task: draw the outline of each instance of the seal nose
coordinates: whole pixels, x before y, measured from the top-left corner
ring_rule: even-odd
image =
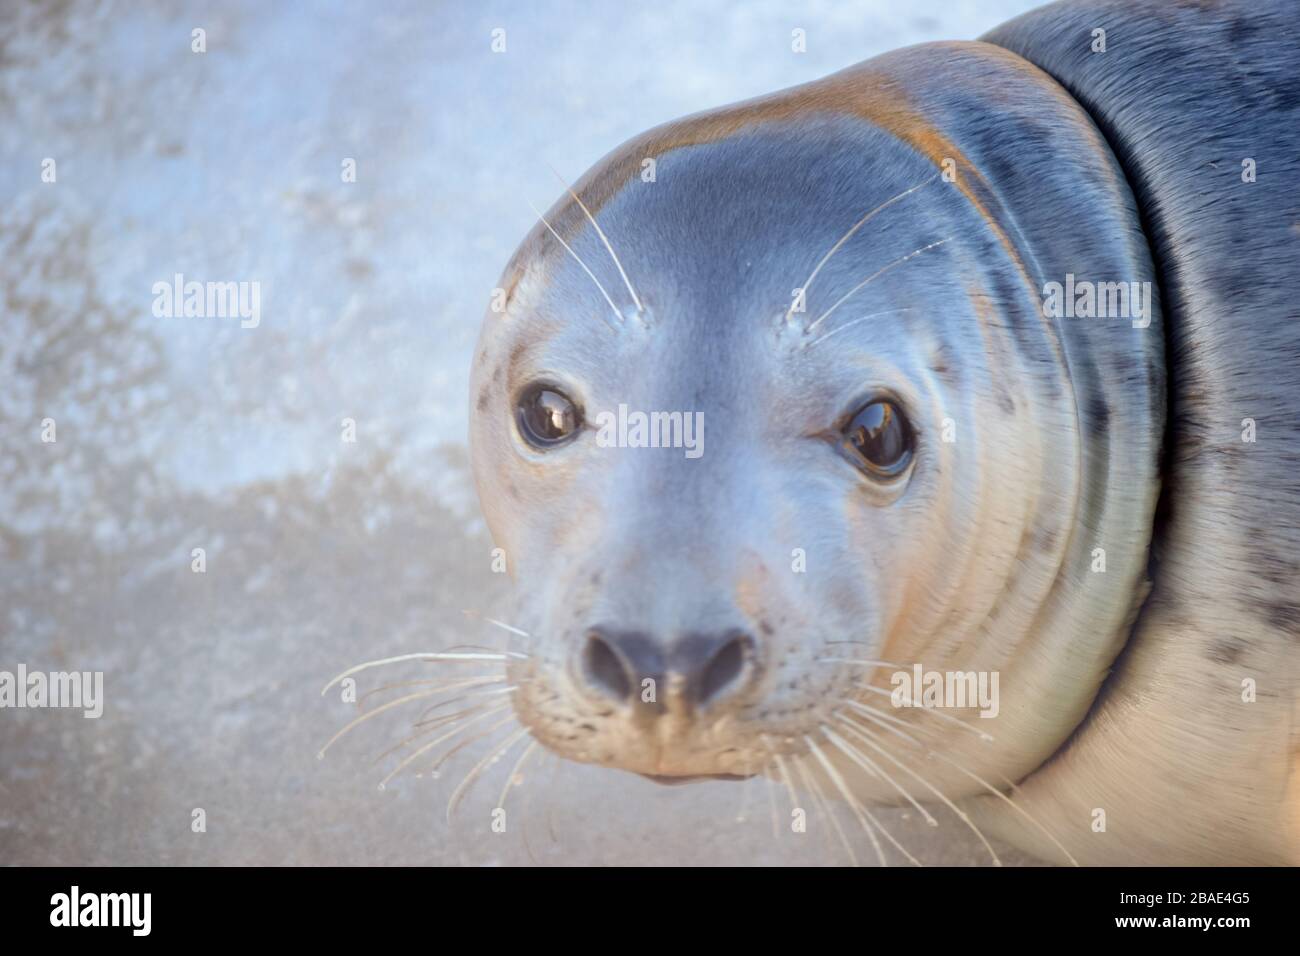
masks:
[[[689,634],[666,649],[662,643],[642,632],[596,628],[589,631],[582,655],[582,675],[590,688],[616,703],[666,704],[668,695],[695,709],[712,706],[734,696],[747,685],[754,672],[755,643],[747,633],[735,629],[715,634]]]

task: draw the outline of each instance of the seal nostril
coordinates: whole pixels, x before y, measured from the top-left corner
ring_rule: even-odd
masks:
[[[620,702],[626,701],[631,695],[632,687],[621,658],[600,635],[592,633],[589,637],[583,653],[583,670],[589,683],[613,699]]]
[[[745,668],[748,656],[749,639],[741,634],[726,642],[716,651],[708,662],[700,678],[698,697],[699,703],[703,704],[722,694],[738,681]]]

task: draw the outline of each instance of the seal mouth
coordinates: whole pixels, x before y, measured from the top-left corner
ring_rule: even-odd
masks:
[[[702,774],[675,776],[639,773],[638,775],[657,784],[665,786],[676,786],[704,781],[743,781],[751,779],[754,775],[748,775],[721,773],[717,774]]]

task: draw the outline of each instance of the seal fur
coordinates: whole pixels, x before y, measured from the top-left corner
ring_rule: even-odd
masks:
[[[1215,477],[1222,468],[1257,479],[1258,500],[1300,508],[1294,476],[1296,327],[1278,321],[1294,311],[1296,201],[1276,191],[1208,200],[1192,170],[1205,149],[1227,150],[1222,128],[1170,118],[1186,105],[1179,80],[1195,66],[1206,93],[1230,88],[1240,61],[1202,57],[1191,37],[1243,14],[1239,4],[1167,14],[1150,5],[1064,4],[1018,20],[980,42],[925,45],[889,54],[814,83],[665,125],[614,150],[544,215],[505,271],[506,312],[486,316],[474,368],[471,449],[483,509],[521,587],[517,711],[537,739],[562,755],[659,776],[777,773],[799,760],[830,784],[850,779],[849,801],[898,801],[898,780],[863,763],[865,740],[887,741],[890,758],[915,771],[922,755],[869,719],[862,739],[834,731],[849,700],[871,708],[887,674],[850,663],[877,660],[1000,673],[1005,701],[987,739],[906,709],[887,715],[942,760],[925,763],[925,786],[1044,858],[1104,862],[1279,862],[1296,860],[1295,591],[1296,521],[1228,548],[1219,520],[1257,513]],[[670,643],[701,629],[742,628],[755,643],[749,683],[724,709],[690,708],[671,696],[653,717],[593,697],[572,664],[589,627],[613,621]],[[712,424],[709,453],[698,462],[577,443],[541,454],[520,442],[510,406],[538,379],[561,385],[587,407],[694,408]],[[880,490],[850,473],[819,438],[853,400],[875,389],[898,395],[918,425],[917,460],[903,489]],[[1149,322],[1045,319],[1041,290],[1068,274],[1153,285]],[[1280,432],[1266,453],[1231,446],[1233,417],[1202,390],[1227,380],[1245,386]],[[1296,105],[1281,92],[1250,118],[1270,159],[1293,172],[1296,124],[1273,123]],[[1080,57],[1095,17],[1154,31],[1104,67]],[[1233,330],[1274,346],[1265,377],[1192,343],[1229,343]],[[1282,60],[1296,17],[1266,3],[1274,29],[1251,34],[1251,63]],[[1262,286],[1241,302],[1233,270],[1209,259],[1230,235]],[[789,297],[856,220],[879,209],[870,226],[846,240],[805,291],[807,315],[792,316]],[[788,571],[791,550],[804,550],[819,570],[797,578]],[[1233,323],[1211,331],[1210,316],[1232,297]],[[860,309],[813,329],[842,300]],[[1240,682],[1254,675],[1260,695],[1244,702]],[[843,298],[884,267],[867,296]],[[653,184],[638,177],[646,157],[657,161]],[[1215,202],[1227,221],[1193,214]],[[1175,414],[1166,419],[1167,369]]]

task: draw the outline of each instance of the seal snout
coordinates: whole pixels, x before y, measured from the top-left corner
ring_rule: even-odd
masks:
[[[579,672],[586,691],[620,704],[634,705],[652,715],[669,711],[693,711],[713,709],[735,699],[753,685],[756,675],[756,644],[751,635],[739,629],[703,634],[688,634],[670,643],[643,632],[600,627],[589,630],[582,652]]]

